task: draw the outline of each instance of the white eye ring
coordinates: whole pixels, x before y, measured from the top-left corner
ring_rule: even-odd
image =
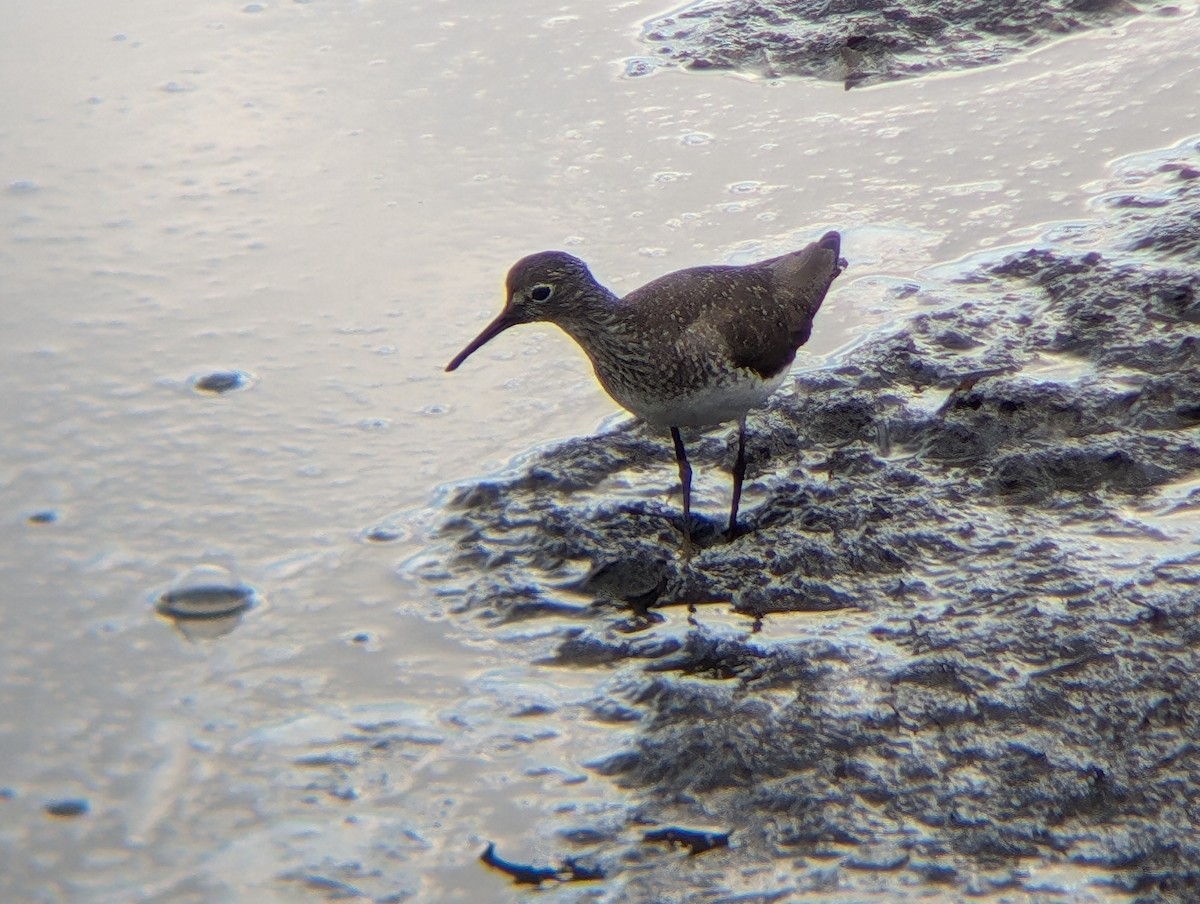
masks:
[[[529,296],[532,300],[540,302],[545,301],[551,298],[553,294],[553,286],[546,284],[539,284],[532,287],[529,292]]]

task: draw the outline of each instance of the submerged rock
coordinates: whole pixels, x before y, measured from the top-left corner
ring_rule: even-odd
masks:
[[[629,61],[625,70],[630,77],[648,74],[658,65],[680,66],[693,70],[731,70],[764,77],[807,76],[844,82],[846,87],[995,63],[1040,43],[1073,32],[1103,26],[1146,9],[1172,10],[1167,4],[1113,0],[1018,0],[999,3],[959,0],[702,0],[644,24],[642,39],[656,49],[658,55]]]
[[[1082,237],[1002,256],[920,289],[927,309],[820,372],[804,374],[751,423],[745,535],[730,544],[714,539],[689,560],[679,556],[678,508],[664,494],[676,481],[669,443],[633,423],[544,450],[513,473],[459,491],[430,558],[429,580],[462,610],[500,619],[570,618],[554,662],[621,670],[622,679],[597,692],[596,719],[616,710],[641,715],[636,742],[593,768],[640,793],[643,803],[629,821],[719,824],[737,843],[708,867],[736,889],[746,863],[812,857],[822,866],[790,866],[796,892],[832,881],[862,900],[906,900],[897,890],[943,883],[965,896],[1002,888],[1047,888],[1041,866],[1147,899],[1200,897],[1200,850],[1193,803],[1200,795],[1200,489],[1200,254],[1193,228],[1200,201],[1180,168],[1200,166],[1200,142],[1178,149],[1178,167],[1123,174],[1163,205],[1110,204],[1086,248]],[[670,864],[657,880],[644,871],[626,874],[630,900],[670,900]],[[657,639],[663,608],[689,606],[689,627]],[[800,613],[786,641],[754,632],[778,613]],[[708,436],[696,457],[732,459],[729,444]],[[707,615],[731,609],[746,616],[740,630]],[[613,851],[604,868],[618,877],[630,852]]]

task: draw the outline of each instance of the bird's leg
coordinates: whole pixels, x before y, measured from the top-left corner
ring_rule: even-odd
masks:
[[[681,482],[683,499],[683,528],[685,548],[690,546],[691,537],[690,528],[690,499],[692,476],[692,469],[688,462],[684,445],[679,429],[673,425],[670,430],[674,444]]]
[[[738,536],[737,517],[746,467],[745,452],[745,416],[739,419],[738,438],[738,449],[732,472],[733,476],[733,491],[728,533],[728,539],[733,540]]]

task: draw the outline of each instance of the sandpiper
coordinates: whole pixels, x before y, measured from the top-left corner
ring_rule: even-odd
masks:
[[[809,339],[814,318],[833,280],[841,273],[840,234],[832,230],[804,249],[747,265],[694,267],[666,274],[620,298],[596,281],[584,261],[558,250],[528,255],[513,266],[507,276],[507,301],[501,313],[446,366],[451,372],[480,347],[514,325],[539,321],[555,323],[577,342],[590,359],[601,385],[618,404],[652,425],[670,428],[682,483],[685,546],[690,544],[691,469],[679,428],[704,427],[734,420],[738,421],[738,449],[733,471],[733,491],[728,533],[730,540],[737,535],[737,517],[745,471],[745,426],[747,411],[762,406],[784,380],[798,348]]]

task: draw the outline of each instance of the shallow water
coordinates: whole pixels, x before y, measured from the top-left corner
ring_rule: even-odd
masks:
[[[902,317],[885,288],[982,249],[1029,243],[1048,226],[1084,220],[1118,157],[1169,145],[1200,131],[1196,15],[1152,16],[1052,44],[1002,66],[849,92],[837,85],[675,73],[623,79],[621,59],[638,53],[639,23],[662,9],[645,1],[571,9],[540,2],[474,10],[440,4],[204,3],[166,12],[158,3],[67,4],[10,11],[0,47],[0,121],[0,351],[7,399],[0,414],[0,619],[0,891],[4,900],[295,900],[356,891],[433,900],[501,900],[506,885],[474,861],[488,839],[512,859],[551,859],[558,829],[603,823],[622,796],[585,764],[619,745],[622,722],[587,722],[581,709],[605,674],[539,666],[529,630],[457,622],[402,565],[421,550],[450,483],[497,470],[530,446],[592,430],[614,411],[566,340],[544,328],[510,331],[451,376],[440,369],[499,307],[502,274],[519,255],[549,246],[573,250],[618,291],[676,267],[776,254],[837,226],[849,261],[798,367],[816,367],[872,329]],[[183,574],[205,563],[225,568],[259,594],[235,622],[174,624],[156,613],[155,602]],[[202,392],[196,378],[239,370],[247,376],[232,392]],[[51,817],[47,802],[86,799],[86,814]]]

